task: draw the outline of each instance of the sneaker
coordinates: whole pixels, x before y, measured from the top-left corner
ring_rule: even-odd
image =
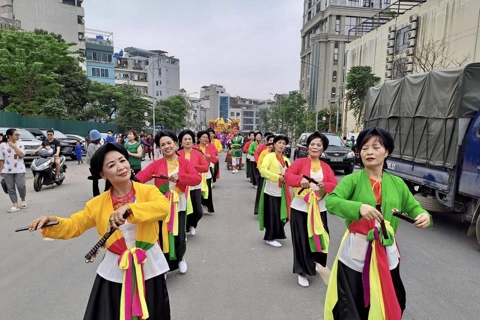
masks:
[[[232,174],[235,174],[237,172],[234,170],[232,170]]]
[[[8,213],[12,213],[15,212],[20,211],[20,208],[12,206],[11,208],[7,210]]]
[[[316,262],[315,266],[316,264],[315,268],[317,273],[319,272],[319,266]]]
[[[299,275],[298,276],[298,284],[303,287],[307,287],[309,286],[309,282],[307,278],[308,277],[306,277]]]
[[[195,236],[196,232],[196,231],[195,227],[191,226],[189,229],[190,234],[191,236]]]
[[[282,244],[275,240],[271,241],[268,241],[267,239],[266,244],[267,244],[274,247],[282,247]]]
[[[179,272],[183,274],[185,274],[187,271],[187,264],[185,260],[183,260],[179,262]]]
[[[208,213],[208,208],[206,206],[202,205],[203,211],[204,214],[208,214],[209,212]]]
[[[28,206],[26,201],[22,201],[21,204],[20,209],[26,209]]]

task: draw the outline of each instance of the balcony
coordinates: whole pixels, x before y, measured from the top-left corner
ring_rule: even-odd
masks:
[[[19,20],[10,19],[6,18],[0,17],[0,29],[11,29],[9,28],[20,29],[21,27],[21,21]]]
[[[379,4],[375,5],[375,0],[332,0],[329,2],[329,6],[343,6],[354,7],[373,8],[380,8]]]

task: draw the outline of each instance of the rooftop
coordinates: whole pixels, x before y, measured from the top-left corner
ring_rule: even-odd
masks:
[[[124,52],[129,53],[130,56],[138,56],[147,58],[156,56],[161,55],[166,55],[168,52],[160,50],[147,50],[134,47],[128,47],[124,49]]]
[[[108,46],[112,46],[112,48],[114,44],[113,39],[113,32],[97,30],[93,29],[85,29],[85,34],[86,42],[89,43]]]

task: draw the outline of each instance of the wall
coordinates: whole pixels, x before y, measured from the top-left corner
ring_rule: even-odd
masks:
[[[122,133],[123,131],[119,126],[111,124],[91,122],[81,121],[63,120],[36,118],[30,118],[22,117],[20,114],[2,111],[0,114],[0,127],[37,128],[50,128],[61,131],[62,133],[75,134],[86,136],[89,130],[95,129],[101,132],[106,132],[111,129],[116,133]]]

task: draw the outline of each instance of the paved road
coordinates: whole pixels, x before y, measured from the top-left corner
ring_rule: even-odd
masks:
[[[264,235],[258,229],[258,223],[252,212],[255,190],[246,180],[244,170],[235,176],[225,169],[222,161],[222,176],[213,189],[216,214],[206,216],[201,220],[196,237],[188,237],[187,251],[188,273],[180,276],[176,271],[168,276],[168,284],[173,319],[303,319],[322,319],[326,285],[320,277],[310,278],[310,288],[301,288],[292,272],[292,252],[289,225],[286,226],[287,237],[282,248],[269,247],[262,240]],[[83,256],[97,240],[95,230],[89,230],[82,237],[68,241],[46,241],[37,233],[13,233],[14,228],[26,225],[34,218],[43,214],[66,216],[81,208],[91,195],[90,181],[86,180],[88,170],[86,165],[79,166],[70,161],[65,185],[53,189],[47,188],[38,193],[33,192],[32,179],[27,179],[29,208],[14,214],[5,213],[9,203],[7,195],[1,194],[0,233],[0,319],[47,319],[51,320],[82,319],[98,263],[84,264]],[[459,216],[448,214],[436,214],[434,230],[418,230],[405,223],[401,224],[397,238],[402,252],[402,276],[407,292],[407,309],[403,319],[446,319],[477,320],[480,313],[478,301],[480,290],[480,279],[478,275],[480,256],[476,239],[465,237],[467,226],[461,223]],[[329,215],[329,225],[332,232],[329,263],[330,268],[344,229],[343,220]]]

